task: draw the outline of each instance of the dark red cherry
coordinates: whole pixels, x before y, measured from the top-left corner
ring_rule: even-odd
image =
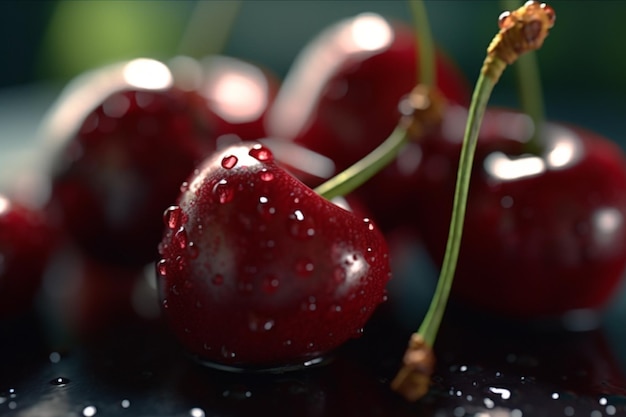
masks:
[[[325,29],[302,50],[289,71],[268,116],[268,135],[295,141],[335,161],[338,171],[344,169],[368,153],[387,138],[398,123],[400,116],[399,105],[401,98],[409,93],[417,83],[416,54],[416,43],[413,28],[405,24],[390,21],[376,14],[366,13],[339,22]],[[470,92],[469,85],[460,73],[441,51],[436,52],[437,87],[452,103],[469,104]]]
[[[185,91],[174,86],[171,71],[163,64],[155,60],[138,59],[102,69],[81,78],[70,85],[53,110],[42,131],[47,141],[57,148],[53,166],[52,190],[53,204],[62,215],[65,226],[80,248],[95,259],[120,265],[139,266],[154,260],[157,254],[156,248],[161,236],[161,217],[163,210],[173,202],[178,194],[180,186],[202,159],[216,148],[216,132],[209,122],[209,111],[205,98],[192,91]]]
[[[541,132],[543,151],[540,155],[523,154],[523,146],[531,134],[533,125],[528,117],[515,112],[501,112],[488,117],[478,143],[469,193],[464,231],[455,280],[452,290],[454,299],[467,305],[505,315],[521,317],[538,317],[559,315],[571,310],[601,308],[612,296],[622,277],[626,260],[626,159],[616,144],[587,130],[549,122]],[[452,142],[444,138],[423,141],[422,185],[414,191],[422,202],[416,206],[415,217],[425,244],[437,261],[441,261],[445,247],[458,161],[459,140]]]
[[[372,221],[354,214],[322,198],[275,163],[271,151],[263,145],[247,142],[217,152],[203,163],[173,206],[166,211],[164,236],[160,246],[161,260],[157,263],[158,285],[164,315],[175,335],[190,352],[205,361],[232,367],[269,367],[300,364],[317,358],[359,334],[377,305],[383,301],[390,272],[386,241]]]
[[[43,275],[49,259],[57,241],[57,231],[50,223],[45,213],[35,208],[27,207],[0,194],[0,318],[25,312],[32,308],[34,298],[40,287]]]

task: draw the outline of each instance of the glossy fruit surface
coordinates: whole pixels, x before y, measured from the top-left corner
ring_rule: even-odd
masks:
[[[292,140],[334,160],[339,172],[365,155],[386,139],[398,123],[400,117],[399,104],[402,98],[410,92],[417,82],[416,43],[413,29],[406,24],[391,21],[373,13],[365,13],[339,22],[325,29],[302,50],[289,71],[268,116],[268,132],[270,136]],[[469,104],[470,90],[467,82],[448,59],[438,50],[436,57],[437,86],[452,103]]]
[[[610,299],[619,283],[626,263],[626,161],[620,148],[603,137],[577,127],[548,123],[541,133],[543,152],[537,155],[523,154],[523,144],[530,136],[532,124],[526,116],[511,111],[491,115],[478,143],[469,194],[463,238],[455,280],[452,290],[454,299],[472,307],[510,316],[527,317],[556,316],[572,310],[601,308]],[[416,192],[422,202],[414,213],[424,242],[436,260],[440,263],[444,252],[458,161],[459,143],[441,139],[423,141],[422,182]]]
[[[316,358],[359,334],[376,306],[383,301],[390,272],[386,243],[377,228],[369,219],[358,216],[322,198],[274,163],[272,152],[260,144],[246,142],[217,152],[202,165],[178,199],[178,204],[165,212],[165,232],[160,247],[162,259],[157,263],[158,283],[164,314],[173,331],[187,349],[203,360],[234,367],[269,367],[299,364]]]
[[[163,210],[177,197],[180,185],[202,159],[215,149],[215,132],[209,122],[206,100],[196,93],[174,87],[171,73],[165,65],[157,61],[140,59],[102,69],[69,87],[66,95],[61,97],[44,130],[50,142],[58,146],[54,163],[52,183],[53,203],[61,214],[66,228],[81,248],[96,259],[121,265],[140,266],[155,259],[157,254],[156,247],[161,235],[161,218]]]
[[[39,289],[44,271],[51,253],[55,246],[56,238],[55,230],[49,223],[45,213],[33,208],[29,208],[10,200],[6,196],[0,195],[0,317],[24,312],[32,308],[34,296]]]

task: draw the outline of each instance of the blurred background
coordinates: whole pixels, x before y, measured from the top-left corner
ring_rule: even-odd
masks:
[[[0,92],[8,94],[18,86],[21,96],[32,90],[33,85],[47,85],[50,92],[84,70],[117,60],[143,56],[166,59],[180,53],[198,57],[216,52],[251,60],[269,68],[282,77],[287,71],[294,57],[306,42],[324,27],[341,18],[369,10],[410,22],[409,8],[405,1],[148,1],[90,1],[52,0],[48,1],[0,1],[0,57]],[[606,134],[621,134],[625,122],[623,116],[626,109],[626,57],[624,51],[626,28],[621,21],[626,11],[626,1],[580,1],[552,0],[557,14],[557,24],[538,56],[540,63],[549,117],[577,121]],[[487,45],[497,30],[497,18],[503,7],[500,1],[426,0],[434,39],[455,61],[471,82],[475,81]],[[513,71],[507,71],[492,99],[493,104],[516,105]],[[3,100],[0,104],[0,115],[16,107]],[[1,127],[0,138],[7,132]]]

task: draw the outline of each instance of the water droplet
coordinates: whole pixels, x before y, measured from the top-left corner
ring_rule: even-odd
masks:
[[[264,146],[260,144],[255,144],[249,152],[249,155],[262,162],[269,162],[273,161],[273,156],[270,150]]]
[[[236,386],[231,389],[223,391],[222,396],[225,398],[229,398],[237,400],[243,400],[248,399],[252,397],[252,392],[244,386]]]
[[[337,313],[343,312],[342,311],[342,307],[339,305],[335,305],[331,307],[331,311]]]
[[[196,407],[195,407],[191,409],[189,413],[190,417],[205,417],[206,415],[203,409]]]
[[[156,267],[158,275],[163,278],[165,278],[167,275],[167,263],[166,259],[160,259],[158,262]]]
[[[311,275],[311,274],[314,270],[314,263],[308,258],[302,258],[298,260],[297,259],[295,266],[295,270],[297,275],[301,277],[305,278]]]
[[[352,336],[354,338],[358,338],[362,336],[364,332],[364,327],[363,329],[362,327],[355,330]]]
[[[268,218],[272,216],[276,213],[276,208],[270,205],[269,202],[269,198],[265,196],[261,196],[259,199],[258,211],[266,218]]]
[[[59,352],[51,352],[49,356],[49,359],[51,363],[59,363],[61,359],[61,356]]]
[[[175,258],[175,262],[178,270],[181,271],[183,271],[187,265],[187,261],[180,255]]]
[[[211,280],[212,283],[217,286],[221,286],[224,282],[224,276],[220,274],[216,274]]]
[[[559,393],[554,392],[553,394],[552,392],[551,398],[555,400],[559,399],[560,397]]]
[[[263,332],[271,330],[274,326],[275,322],[274,320],[253,315],[250,318],[248,323],[249,329],[253,332]]]
[[[274,174],[266,169],[264,169],[260,171],[259,176],[262,181],[269,182],[273,180],[274,178]]]
[[[197,246],[194,242],[189,242],[188,246],[189,254],[190,259],[196,259],[199,255],[199,250]]]
[[[127,399],[123,399],[121,402],[121,407],[125,409],[129,408],[130,406],[130,401]]]
[[[180,187],[180,191],[181,193],[185,193],[189,188],[189,183],[187,181],[183,181]]]
[[[236,357],[236,353],[224,345],[224,346],[221,347],[221,354],[224,358],[228,359],[232,359]]]
[[[301,307],[303,311],[310,311],[312,312],[317,310],[317,302],[316,297],[310,295],[306,301],[302,303]]]
[[[505,24],[506,24],[508,19],[511,14],[510,11],[503,11],[499,16],[498,21],[498,25],[500,29],[504,28]]]
[[[91,417],[97,414],[97,410],[95,406],[88,406],[84,408],[82,414],[86,417]]]
[[[238,160],[238,158],[234,155],[228,155],[223,158],[221,162],[222,167],[226,169],[232,169],[237,164]]]
[[[278,288],[280,283],[278,278],[274,275],[268,275],[264,278],[263,282],[263,286],[262,287],[264,292],[268,294],[272,294],[275,293]]]
[[[363,221],[367,226],[368,230],[373,231],[375,227],[374,226],[374,225],[369,218],[364,218]]]
[[[213,189],[213,193],[217,195],[220,203],[225,204],[231,201],[234,197],[234,190],[227,181],[226,179],[222,179],[215,185]]]
[[[182,224],[184,220],[184,214],[182,210],[179,206],[169,206],[165,211],[163,216],[165,225],[171,230],[175,230],[179,228]]]
[[[188,238],[186,230],[181,226],[176,232],[174,236],[174,240],[178,245],[180,249],[184,249],[187,247],[188,243]]]
[[[505,388],[495,387],[489,387],[488,390],[493,393],[499,395],[504,400],[510,399],[511,395],[511,391]]]
[[[292,345],[292,340],[288,339],[284,341],[283,344],[283,345],[287,347]]]
[[[288,225],[290,234],[297,238],[304,239],[313,237],[315,234],[315,225],[312,218],[309,216],[305,216],[301,210],[296,210],[291,214],[289,216],[289,220]]]
[[[68,378],[62,377],[57,377],[59,378],[54,378],[54,379],[50,381],[50,384],[58,386],[62,386],[66,385],[70,383],[70,381]]]

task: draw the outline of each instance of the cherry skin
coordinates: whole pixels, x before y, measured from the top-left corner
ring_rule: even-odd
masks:
[[[161,214],[177,196],[181,182],[191,173],[196,165],[216,147],[216,133],[210,124],[206,99],[192,91],[185,91],[174,86],[172,76],[166,66],[158,61],[139,59],[115,66],[104,68],[69,86],[42,130],[48,142],[55,146],[56,153],[52,170],[52,207],[61,213],[65,227],[83,251],[99,261],[128,266],[140,266],[152,261],[157,257],[156,247],[161,237]]]
[[[27,207],[0,194],[0,317],[6,317],[23,313],[32,308],[34,298],[40,287],[43,275],[50,257],[58,240],[57,230],[52,226],[44,211],[35,208]]]
[[[325,29],[304,48],[289,71],[268,116],[268,135],[295,141],[333,160],[338,173],[367,154],[386,139],[398,123],[401,115],[398,107],[402,97],[408,94],[417,83],[416,54],[416,43],[413,29],[409,25],[390,21],[376,14],[366,13],[339,22]],[[465,105],[469,103],[470,93],[469,85],[460,73],[441,51],[436,51],[436,66],[437,86],[451,102]]]
[[[359,334],[375,307],[385,299],[385,286],[390,276],[390,271],[386,241],[372,221],[354,214],[324,199],[276,164],[269,149],[258,143],[246,142],[216,152],[202,164],[179,197],[176,205],[169,208],[164,215],[165,231],[160,247],[162,259],[157,263],[158,285],[164,317],[179,340],[194,355],[207,362],[241,368],[268,368],[299,364],[319,357]]]
[[[512,112],[501,112],[482,129],[476,153],[468,200],[463,238],[452,293],[454,299],[466,305],[512,317],[529,318],[556,316],[577,309],[600,309],[610,299],[619,283],[626,263],[626,159],[618,146],[605,138],[581,128],[549,123],[542,131],[543,152],[537,156],[523,153],[523,144],[530,136],[532,124],[526,116]],[[415,191],[422,201],[415,212],[419,230],[426,246],[437,262],[442,260],[445,247],[458,161],[459,143],[441,139],[423,141],[424,154],[421,185]]]

